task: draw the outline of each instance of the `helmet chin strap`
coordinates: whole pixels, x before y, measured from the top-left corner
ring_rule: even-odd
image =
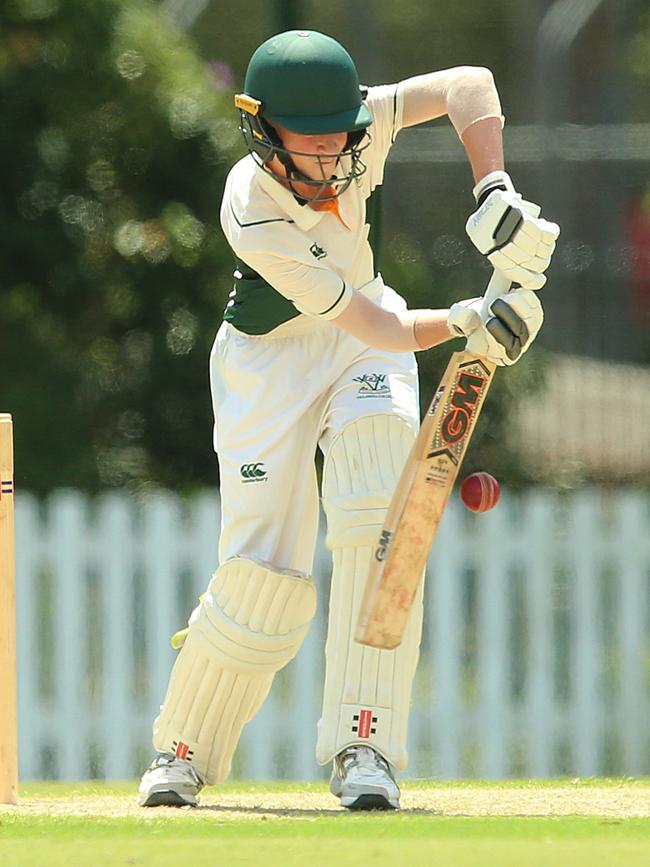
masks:
[[[344,181],[346,179],[337,179],[335,175],[326,178],[324,172],[320,156],[316,155],[321,172],[323,176],[322,179],[314,179],[298,169],[289,151],[276,151],[277,156],[286,173],[286,178],[289,184],[291,190],[295,196],[306,201],[310,201],[319,200],[319,194],[328,187],[331,187],[331,180],[338,180]],[[318,187],[316,194],[313,197],[309,198],[299,193],[294,186],[295,183],[300,183],[308,185],[312,187]],[[339,164],[340,156],[338,156],[336,165]]]
[[[322,190],[331,185],[331,180],[337,180],[336,176],[331,174],[329,178],[326,178],[320,158],[318,156],[318,162],[322,175],[321,179],[312,178],[297,168],[291,157],[287,153],[288,159],[280,159],[281,162],[287,172],[287,179],[291,186],[292,191],[301,198],[306,198],[298,193],[293,187],[293,183],[302,183],[310,186],[314,186],[318,185],[318,190],[314,198],[318,199],[319,194]],[[337,166],[339,163],[339,158],[337,158]]]

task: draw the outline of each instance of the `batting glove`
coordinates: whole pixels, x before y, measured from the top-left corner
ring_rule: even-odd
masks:
[[[495,299],[486,309],[483,298],[470,299],[452,305],[447,321],[450,330],[461,336],[468,336],[466,351],[485,358],[499,366],[511,366],[526,352],[537,335],[543,322],[543,310],[538,297],[533,291],[521,288]]]
[[[539,217],[540,207],[524,200],[515,190],[509,175],[504,172],[493,172],[481,180],[474,189],[474,195],[479,207],[469,218],[466,225],[467,234],[480,252],[486,256],[495,269],[511,282],[532,290],[539,290],[546,282],[545,272],[549,265],[560,230],[558,225]]]

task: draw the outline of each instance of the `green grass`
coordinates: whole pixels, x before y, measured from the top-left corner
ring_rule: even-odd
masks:
[[[238,867],[243,864],[258,867],[361,867],[434,865],[440,867],[541,867],[547,865],[565,867],[638,867],[650,865],[650,820],[588,817],[535,818],[443,816],[430,812],[404,812],[397,814],[353,814],[302,809],[280,811],[268,817],[251,809],[236,811],[180,811],[170,815],[145,810],[142,815],[110,818],[102,816],[65,816],[65,805],[72,797],[76,804],[99,797],[117,795],[132,805],[135,793],[135,784],[93,784],[38,783],[21,787],[21,808],[0,811],[0,866],[7,867],[187,867]],[[304,784],[280,783],[265,784],[232,782],[223,788],[229,793],[324,792],[323,783]],[[501,785],[530,788],[530,782],[500,784],[465,782],[453,785],[464,789],[495,790],[495,798]],[[35,812],[36,799],[53,800],[63,813],[49,816]],[[579,786],[619,787],[621,780],[580,781]],[[450,784],[415,781],[407,786],[434,789]],[[625,781],[625,785],[647,786],[647,781]],[[559,782],[539,783],[542,788]]]
[[[615,788],[620,786],[645,788],[650,787],[650,778],[640,777],[583,777],[579,778],[537,779],[510,779],[498,781],[469,779],[453,780],[440,780],[410,778],[403,784],[408,790],[446,788],[473,790],[527,788],[541,789],[568,786],[579,788]],[[138,780],[120,782],[86,781],[77,782],[61,781],[40,781],[20,784],[20,798],[55,798],[68,797],[73,794],[120,795],[136,797]],[[327,791],[327,784],[322,781],[294,781],[280,780],[259,782],[254,781],[228,780],[217,788],[204,790],[217,798],[219,791],[234,793],[310,792],[321,793]]]

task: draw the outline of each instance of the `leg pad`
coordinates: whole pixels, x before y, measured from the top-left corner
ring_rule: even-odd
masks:
[[[200,604],[191,616],[187,637],[173,668],[165,701],[154,724],[154,747],[159,752],[173,753],[193,764],[202,779],[209,785],[222,781],[229,773],[234,752],[244,726],[258,711],[269,692],[274,675],[296,655],[306,635],[316,610],[316,589],[310,577],[296,572],[276,570],[268,565],[238,557],[227,561],[216,571]]]
[[[422,587],[416,597],[403,642],[396,650],[386,651],[363,646],[355,642],[354,635],[360,602],[363,594],[371,556],[378,539],[388,506],[415,436],[413,429],[402,419],[394,415],[367,416],[346,426],[332,443],[323,471],[323,503],[328,519],[328,544],[332,551],[333,566],[326,650],[326,673],[323,709],[318,731],[317,758],[323,765],[346,747],[357,744],[373,747],[399,770],[407,764],[406,739],[411,687],[418,659],[422,620]]]

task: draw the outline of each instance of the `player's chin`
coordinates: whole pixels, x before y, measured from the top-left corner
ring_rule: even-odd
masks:
[[[334,172],[334,163],[330,168],[330,166],[310,164],[302,167],[298,166],[299,171],[310,180],[318,182],[328,182]]]
[[[338,158],[321,159],[314,160],[315,165],[313,167],[314,171],[320,173],[329,178],[332,173],[335,169],[338,162]]]

